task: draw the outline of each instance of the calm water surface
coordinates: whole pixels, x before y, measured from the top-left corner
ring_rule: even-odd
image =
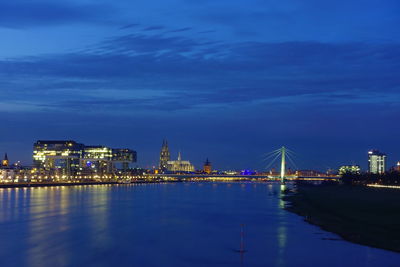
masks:
[[[57,187],[25,189],[0,189],[0,266],[174,266],[295,266],[400,266],[400,254],[353,244],[340,240],[329,240],[337,237],[304,222],[301,218],[282,209],[283,205],[278,184],[230,183],[176,183],[174,184],[156,184],[104,186]],[[245,246],[248,251],[242,256],[236,252],[240,244],[240,224],[245,224]]]

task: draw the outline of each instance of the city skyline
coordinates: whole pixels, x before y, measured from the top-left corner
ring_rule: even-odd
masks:
[[[397,266],[400,261],[400,151],[398,120],[400,113],[400,0],[201,0],[0,0],[0,226],[0,267],[138,266],[142,267],[327,266]]]
[[[299,153],[299,165],[312,169],[327,169],[349,164],[360,164],[363,170],[367,169],[366,152],[372,149],[379,149],[388,155],[388,167],[400,160],[400,146],[394,137],[400,134],[396,121],[400,110],[400,56],[399,1],[336,1],[329,3],[318,1],[226,1],[136,1],[78,1],[30,1],[17,0],[0,2],[0,33],[3,37],[0,46],[0,109],[4,129],[0,133],[0,153],[8,152],[9,158],[21,160],[25,164],[31,164],[32,143],[38,139],[72,139],[87,143],[107,144],[111,147],[130,147],[138,151],[138,166],[158,166],[159,141],[166,138],[179,150],[199,168],[207,156],[218,169],[263,169],[262,154],[284,145]]]
[[[298,165],[301,161],[299,162],[297,157],[298,153],[292,152],[290,160],[287,164],[287,169],[298,170],[306,170],[311,169],[324,172],[327,171],[340,171],[341,167],[354,166],[360,166],[362,171],[375,173],[376,171],[372,170],[370,166],[371,162],[371,155],[377,153],[385,156],[385,162],[382,168],[382,172],[392,169],[397,169],[400,161],[391,158],[387,163],[387,155],[375,149],[371,149],[367,151],[366,157],[367,155],[366,161],[358,162],[353,161],[351,162],[346,162],[341,165],[323,168],[323,167],[308,168],[307,166]],[[35,167],[37,160],[37,145],[41,143],[60,144],[66,145],[69,143],[73,143],[82,146],[76,151],[84,150],[84,148],[92,148],[97,151],[98,149],[102,154],[104,149],[110,153],[115,150],[115,149],[105,145],[94,145],[86,146],[71,139],[66,140],[38,140],[34,143],[30,163],[23,162],[19,159],[13,159],[9,162],[7,150],[4,153],[4,159],[10,164],[17,163],[20,165]],[[135,167],[143,168],[151,170],[152,169],[167,170],[167,164],[170,162],[174,162],[173,158],[177,157],[180,162],[182,149],[172,149],[173,153],[171,153],[169,147],[167,139],[163,139],[161,149],[159,151],[157,164],[144,166],[137,162],[136,151],[126,148],[123,150],[129,150],[134,152],[134,162]],[[279,161],[275,158],[267,155],[272,155],[269,153],[263,153],[264,165],[260,168],[250,168],[247,166],[240,168],[235,167],[231,168],[217,168],[221,170],[248,170],[252,169],[260,172],[265,171],[269,171],[273,169],[279,169]],[[194,163],[194,170],[201,170],[203,167],[204,160]],[[206,162],[209,162],[209,156],[206,157]]]

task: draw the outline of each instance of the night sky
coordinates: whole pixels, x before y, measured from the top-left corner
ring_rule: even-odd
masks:
[[[102,144],[113,147],[128,147],[138,151],[138,166],[147,167],[157,164],[163,138],[167,138],[174,159],[180,149],[183,159],[189,159],[199,168],[207,156],[215,167],[223,169],[264,168],[263,155],[284,145],[296,152],[295,163],[301,169],[315,168],[323,170],[353,163],[367,167],[367,150],[375,148],[387,153],[390,166],[400,159],[399,126],[400,102],[400,2],[396,0],[343,0],[331,1],[311,0],[163,0],[117,0],[71,0],[65,1],[43,0],[0,0],[0,110],[1,114],[0,155],[7,151],[11,161],[19,160],[31,165],[32,145],[37,139],[72,139],[89,145]]]

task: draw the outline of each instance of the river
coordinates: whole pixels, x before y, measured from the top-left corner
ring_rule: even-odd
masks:
[[[305,223],[302,218],[283,209],[284,202],[280,198],[280,184],[268,183],[249,183],[181,183],[114,185],[0,189],[0,266],[38,266],[42,267],[79,266],[172,266],[176,267],[201,266],[280,266],[284,267],[319,266],[331,267],[335,266],[400,266],[400,254],[350,243],[342,240],[335,235],[321,230],[317,227]],[[244,238],[245,254],[236,252],[240,246],[240,224],[244,224]]]

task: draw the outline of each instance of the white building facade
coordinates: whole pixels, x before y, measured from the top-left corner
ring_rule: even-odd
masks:
[[[368,152],[368,161],[369,171],[370,173],[379,174],[383,174],[386,170],[386,164],[387,158],[386,154],[382,153],[377,150],[372,150]]]

